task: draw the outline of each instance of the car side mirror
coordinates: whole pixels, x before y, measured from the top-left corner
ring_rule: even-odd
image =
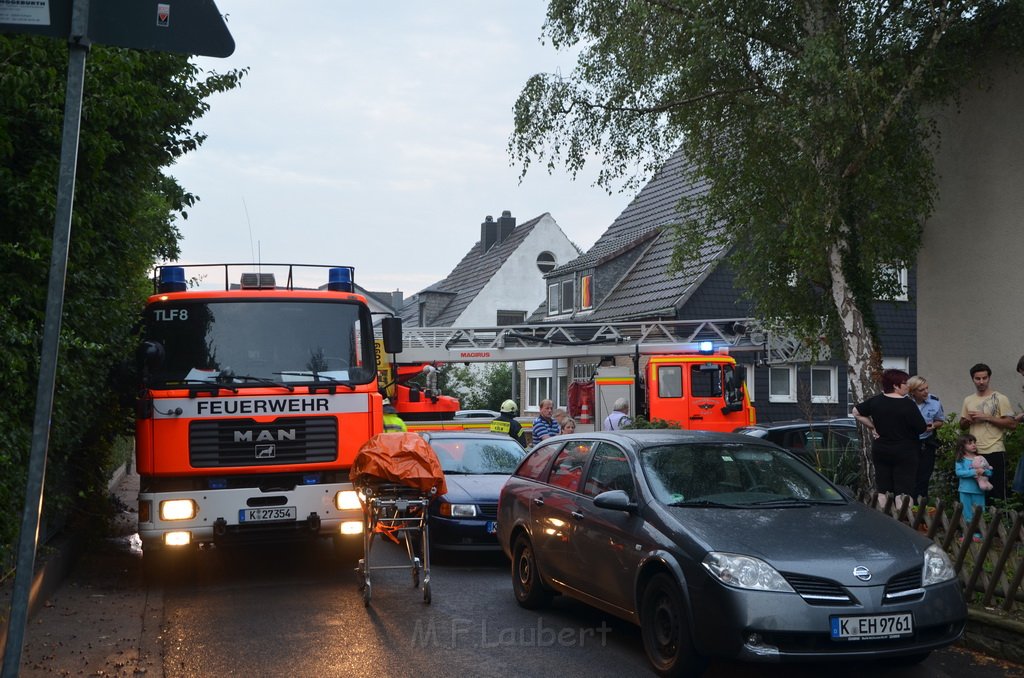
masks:
[[[636,509],[636,504],[630,501],[628,494],[623,490],[610,490],[601,493],[594,497],[594,506],[601,508],[626,512],[631,512]]]

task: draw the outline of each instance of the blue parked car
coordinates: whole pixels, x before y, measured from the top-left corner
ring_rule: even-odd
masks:
[[[428,516],[431,546],[433,551],[457,550],[494,551],[500,550],[496,537],[496,528],[498,497],[505,482],[526,455],[522,447],[508,435],[485,432],[425,432],[421,433],[435,452],[445,473],[447,493],[431,502]]]

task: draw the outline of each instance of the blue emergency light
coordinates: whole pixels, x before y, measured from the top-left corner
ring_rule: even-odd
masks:
[[[700,353],[705,354],[712,354],[714,349],[712,341],[700,341],[698,345],[698,349]]]
[[[328,289],[333,291],[354,292],[354,267],[336,267],[329,270],[329,276]]]
[[[185,278],[185,271],[184,267],[176,266],[165,266],[160,268],[158,289],[160,293],[175,292],[181,292],[187,290],[187,284]]]

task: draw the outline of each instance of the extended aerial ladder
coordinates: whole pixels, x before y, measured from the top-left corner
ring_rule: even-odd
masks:
[[[728,347],[730,353],[744,353],[753,357],[746,362],[780,363],[806,360],[810,352],[805,343],[766,329],[750,317],[708,320],[654,321],[630,321],[599,323],[549,323],[465,328],[455,327],[403,327],[403,351],[399,360],[404,363],[456,363],[517,361],[633,355],[650,355],[694,350],[702,342],[712,342],[715,347]]]
[[[557,360],[582,361],[591,365],[588,375],[597,389],[591,414],[600,417],[618,396],[626,396],[641,414],[679,422],[687,427],[728,430],[754,421],[754,410],[739,384],[745,381],[746,365],[768,364],[806,360],[811,357],[811,348],[804,343],[770,331],[749,317],[703,320],[668,320],[595,323],[551,323],[480,327],[403,327],[403,349],[400,362],[432,364],[552,360],[552,384],[558,377]],[[594,374],[593,367],[619,355],[632,357],[632,372],[623,367],[602,367]],[[713,422],[712,412],[719,412],[721,421]],[[641,355],[647,359],[646,369],[641,369]],[[659,381],[662,385],[660,391],[649,389]],[[817,357],[828,355],[819,345]]]

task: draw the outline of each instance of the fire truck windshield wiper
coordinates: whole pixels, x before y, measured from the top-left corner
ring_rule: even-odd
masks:
[[[241,375],[232,373],[229,379],[238,380],[245,382],[253,382],[258,384],[275,386],[285,388],[290,391],[294,391],[294,386],[287,383],[266,378],[249,375]]]
[[[355,387],[350,380],[344,380],[329,376],[320,372],[312,371],[288,371],[274,373],[284,376],[307,377],[314,382],[325,382],[329,384],[335,384],[347,386],[354,391]]]
[[[164,382],[167,386],[186,385],[192,388],[199,386],[206,387],[210,389],[222,389],[234,392],[239,390],[235,387],[225,383],[201,379],[197,379],[186,378],[177,380],[169,380]]]

